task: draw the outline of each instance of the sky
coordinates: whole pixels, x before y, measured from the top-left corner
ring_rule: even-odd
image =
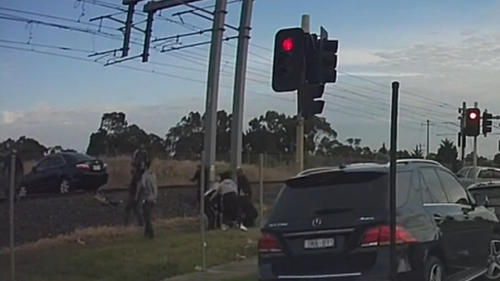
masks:
[[[274,110],[288,114],[296,114],[295,93],[278,94],[272,91],[270,84],[273,39],[276,31],[282,28],[300,26],[302,13],[311,16],[311,32],[318,32],[321,26],[328,30],[330,37],[339,40],[338,82],[328,86],[324,96],[326,103],[323,115],[337,132],[340,142],[350,138],[362,138],[362,144],[376,148],[389,143],[390,85],[395,80],[401,84],[398,148],[411,150],[418,144],[426,145],[426,120],[430,121],[430,150],[435,152],[443,138],[457,139],[458,110],[464,100],[470,107],[477,101],[481,109],[500,115],[500,102],[498,98],[500,61],[500,1],[362,0],[255,0],[254,4],[245,96],[245,126],[252,117]],[[184,46],[210,40],[209,32],[172,41],[157,41],[148,63],[141,63],[140,57],[104,67],[105,62],[115,62],[119,57],[89,55],[122,47],[122,37],[118,29],[122,25],[109,19],[89,21],[97,16],[110,15],[122,21],[126,15],[115,8],[121,7],[121,0],[3,0],[0,4],[0,140],[24,135],[35,138],[45,144],[85,150],[91,133],[97,130],[102,113],[117,110],[125,111],[129,123],[136,123],[145,130],[162,136],[190,111],[204,111],[209,44],[173,51],[170,46]],[[153,38],[167,37],[211,28],[211,22],[187,12],[180,17],[172,14],[190,9],[184,6],[161,11],[153,25]],[[224,41],[220,77],[219,108],[231,112],[235,59],[237,40]],[[239,25],[240,1],[229,1],[225,38],[238,34],[231,28]],[[478,139],[479,154],[490,157],[498,152],[499,135],[492,134]],[[139,55],[142,50],[143,34],[134,30],[130,55]],[[206,0],[198,3],[198,7],[209,7],[215,2]],[[140,23],[145,18],[139,14],[134,19]],[[494,134],[498,132],[498,122],[494,121]],[[466,150],[472,147],[470,139]],[[69,30],[65,26],[76,27]]]

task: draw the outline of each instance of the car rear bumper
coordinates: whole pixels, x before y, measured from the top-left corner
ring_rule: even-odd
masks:
[[[272,262],[266,262],[266,258],[259,258],[259,281],[296,280],[309,280],[332,281],[387,281],[391,280],[389,276],[390,270],[390,257],[388,249],[383,249],[378,251],[375,263],[371,269],[363,272],[354,270],[343,271],[339,270],[338,272],[324,273],[315,275],[310,273],[301,275],[295,272],[293,275],[283,274],[277,275],[273,273]],[[422,276],[420,272],[412,268],[407,258],[399,258],[398,273],[399,280],[412,281],[421,281],[422,278],[416,278]]]

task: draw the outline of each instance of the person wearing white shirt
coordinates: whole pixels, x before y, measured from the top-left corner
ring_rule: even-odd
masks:
[[[238,189],[237,184],[233,181],[231,172],[227,171],[220,174],[221,181],[213,186],[214,191],[211,196],[211,200],[219,196],[221,200],[221,211],[223,215],[223,223],[227,225],[234,225],[237,223],[238,201]]]

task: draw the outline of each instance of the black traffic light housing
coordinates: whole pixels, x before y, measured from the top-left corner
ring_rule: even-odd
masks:
[[[325,104],[325,100],[318,100],[323,94],[325,89],[325,85],[313,84],[309,84],[302,86],[298,93],[298,111],[305,120],[317,114],[322,113]]]
[[[289,28],[280,30],[275,34],[274,56],[273,61],[272,84],[272,89],[276,92],[284,92],[297,90],[301,86],[304,84],[305,69],[305,34],[302,28]]]
[[[467,136],[478,136],[480,133],[480,125],[481,113],[479,108],[470,108],[466,109],[465,121],[464,134]]]
[[[487,110],[486,109],[483,113],[482,118],[482,134],[483,132],[484,136],[487,136],[487,134],[492,132],[492,120],[493,116],[492,114],[487,112]]]
[[[321,84],[328,83],[336,83],[337,73],[336,69],[337,67],[337,60],[338,44],[338,40],[330,40],[326,38],[319,39],[318,56],[319,79]]]

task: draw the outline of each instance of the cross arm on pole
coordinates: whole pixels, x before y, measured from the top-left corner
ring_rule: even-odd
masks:
[[[143,10],[143,12],[149,13],[153,13],[159,10],[165,9],[178,6],[181,5],[186,5],[193,2],[197,2],[201,0],[162,0],[160,1],[150,1],[144,5]]]

